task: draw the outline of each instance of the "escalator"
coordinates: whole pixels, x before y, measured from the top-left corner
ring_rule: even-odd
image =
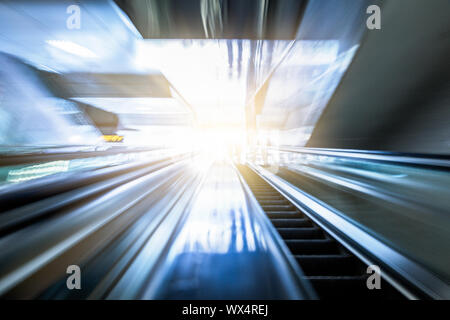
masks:
[[[285,251],[280,250],[280,241],[274,237],[274,231],[255,201],[248,202],[249,193],[243,189],[241,178],[230,162],[203,163],[201,170],[196,166],[199,156],[182,153],[169,157],[165,156],[139,161],[112,162],[108,165],[102,162],[100,167],[49,175],[24,182],[5,184],[0,194],[0,299],[41,299],[46,300],[117,299],[311,299],[315,297],[310,285],[300,277],[295,261],[291,261]],[[70,290],[68,283],[68,267],[79,267],[80,290]],[[21,202],[19,198],[22,193],[28,196]]]
[[[262,208],[282,238],[305,275],[305,279],[310,281],[317,293],[320,299],[404,299],[404,296],[386,281],[381,280],[381,288],[369,290],[367,286],[367,279],[372,273],[367,273],[367,265],[354,255],[311,220],[306,214],[301,211],[262,178],[247,166],[239,165],[238,168]]]

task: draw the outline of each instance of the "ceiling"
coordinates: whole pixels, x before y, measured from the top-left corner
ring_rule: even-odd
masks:
[[[69,15],[66,10],[74,1],[34,1],[17,0],[13,1],[0,1],[0,46],[2,51],[17,57],[49,74],[51,78],[57,78],[59,84],[65,85],[66,95],[71,98],[94,97],[128,97],[133,98],[173,96],[190,112],[194,112],[199,123],[215,121],[242,123],[247,99],[255,94],[256,90],[265,80],[284,54],[291,41],[275,40],[150,40],[143,39],[130,20],[113,1],[103,0],[76,2],[80,7],[80,29],[68,29],[66,23]],[[164,80],[158,80],[162,75],[172,87],[169,96],[164,88]],[[131,99],[128,108],[136,113],[142,110],[142,105],[135,110]],[[162,83],[161,89],[155,90],[155,82]]]
[[[124,10],[144,38],[149,39],[159,38],[164,39],[250,39],[291,40],[295,39],[307,0],[176,0],[116,0],[115,2]]]

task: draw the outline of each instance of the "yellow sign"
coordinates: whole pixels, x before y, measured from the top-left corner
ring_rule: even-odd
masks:
[[[123,136],[115,135],[103,135],[103,139],[107,142],[122,142],[124,137]]]

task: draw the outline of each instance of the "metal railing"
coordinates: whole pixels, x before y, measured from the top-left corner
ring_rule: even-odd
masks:
[[[337,234],[354,248],[359,248],[378,262],[383,263],[396,274],[396,279],[404,279],[414,287],[427,296],[435,298],[450,298],[450,291],[448,269],[450,258],[449,254],[450,232],[450,192],[448,188],[450,184],[449,161],[446,157],[361,151],[299,148],[270,148],[267,152],[266,159],[259,159],[259,164],[252,164],[253,168],[267,180],[305,210],[309,210],[312,216]],[[409,286],[401,284],[405,289]]]

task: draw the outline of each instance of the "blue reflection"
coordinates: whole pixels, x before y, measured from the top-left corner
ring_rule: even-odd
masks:
[[[230,163],[217,161],[204,170],[205,179],[186,214],[186,218],[179,227],[179,232],[169,249],[160,273],[156,277],[160,285],[149,298],[168,299],[299,299],[301,295],[296,286],[296,279],[287,265],[274,241],[262,220],[263,212],[252,211],[235,169]]]
[[[254,218],[248,211],[244,195],[241,189],[236,188],[236,173],[231,166],[219,165],[213,165],[209,171],[206,180],[203,185],[195,200],[183,229],[179,235],[174,247],[183,252],[224,253],[252,252],[266,249],[261,240],[261,235],[259,231],[259,227],[255,222]]]
[[[358,49],[360,40],[364,30],[364,18],[366,1],[346,1],[313,1],[309,2],[295,42],[290,49],[271,77],[267,87],[264,101],[257,107],[261,112],[259,122],[259,129],[276,128],[281,130],[279,143],[283,145],[304,146],[309,139],[315,125]]]

